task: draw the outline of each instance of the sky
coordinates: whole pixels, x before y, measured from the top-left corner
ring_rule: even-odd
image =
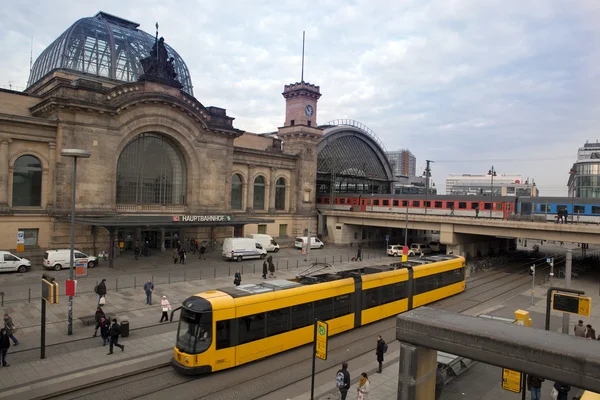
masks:
[[[98,2],[7,0],[0,10],[0,49],[0,87],[24,90],[28,78],[31,49],[34,59],[76,20],[103,11],[141,24],[140,29],[153,34],[156,21],[164,40],[180,54],[190,70],[196,98],[204,105],[226,108],[236,128],[252,132],[271,132],[282,126],[285,118],[285,102],[281,94],[284,85],[300,81],[303,30],[306,34],[304,80],[320,86],[322,95],[318,105],[318,124],[344,118],[358,120],[376,133],[388,151],[408,148],[417,158],[417,173],[422,173],[427,159],[432,161],[432,180],[443,194],[447,174],[486,173],[493,164],[498,175],[517,173],[535,180],[542,196],[566,196],[567,173],[575,160],[578,146],[600,139],[600,1],[496,0],[381,0],[349,1],[336,0],[306,1],[266,0],[222,2],[182,0],[175,2],[144,0],[133,2],[109,0]]]

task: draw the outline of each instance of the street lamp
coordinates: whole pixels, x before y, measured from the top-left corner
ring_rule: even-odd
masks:
[[[571,190],[572,206],[572,210],[571,214],[572,224],[574,221],[574,200],[576,189],[576,179],[577,177],[575,168],[571,168],[569,172],[571,176]],[[566,217],[565,219],[565,223],[567,223]]]
[[[60,154],[64,157],[68,157],[73,158],[73,178],[72,185],[71,208],[70,246],[70,255],[69,278],[72,282],[73,279],[74,263],[74,244],[75,222],[76,185],[77,161],[78,158],[90,158],[91,154],[89,151],[78,149],[63,149]],[[68,313],[68,335],[72,335],[73,315],[73,296],[69,296]]]
[[[488,175],[491,176],[491,191],[490,196],[491,194],[490,209],[490,218],[494,217],[493,216],[493,189],[494,177],[497,176],[493,164],[488,172]]]

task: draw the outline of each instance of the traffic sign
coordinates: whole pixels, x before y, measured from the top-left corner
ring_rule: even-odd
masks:
[[[17,244],[25,244],[24,231],[18,231],[17,238]]]
[[[582,296],[573,294],[557,293],[553,293],[552,300],[552,310],[568,313],[590,317],[592,303],[590,297]]]
[[[386,239],[384,240],[389,241],[389,235],[386,235]]]
[[[76,260],[75,271],[76,277],[83,277],[87,276],[87,268],[88,260],[86,259],[78,259]]]
[[[317,320],[316,325],[316,330],[317,328],[316,337],[316,348],[315,346],[316,356],[319,358],[325,360],[327,359],[328,332],[328,324],[325,322]]]
[[[521,393],[522,378],[522,374],[516,371],[504,368],[503,367],[502,376],[502,389],[509,391],[516,393]]]

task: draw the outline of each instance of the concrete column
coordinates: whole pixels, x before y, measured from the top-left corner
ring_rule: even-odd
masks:
[[[401,342],[400,347],[399,372],[398,383],[398,400],[429,400],[435,398],[435,386],[437,362],[437,351],[428,348],[415,346]]]
[[[8,174],[9,170],[9,159],[8,146],[11,141],[10,139],[0,138],[0,208],[8,208],[8,186],[9,178]]]
[[[254,167],[250,166],[248,170],[247,185],[247,192],[246,211],[248,212],[252,212],[254,207],[253,203],[254,189]]]
[[[270,173],[270,188],[268,192],[268,206],[266,207],[269,212],[274,212],[275,210],[276,180],[276,176],[277,168],[271,168]]]
[[[160,232],[161,234],[161,240],[160,249],[163,253],[166,249],[165,248],[165,246],[166,228],[162,227]]]
[[[290,213],[296,213],[297,207],[297,202],[298,194],[302,189],[298,187],[297,170],[292,168],[290,176],[291,180],[290,185],[290,189],[287,194],[290,199]]]
[[[265,199],[264,210],[270,211],[273,207],[273,205],[274,204],[270,203],[271,197],[270,195],[271,191],[271,185],[267,182],[265,185]]]
[[[47,181],[48,187],[45,191],[47,194],[47,199],[46,204],[48,208],[53,208],[55,204],[56,178],[56,142],[52,142],[48,144],[49,146],[49,151],[48,164],[49,162],[48,171],[48,177]]]

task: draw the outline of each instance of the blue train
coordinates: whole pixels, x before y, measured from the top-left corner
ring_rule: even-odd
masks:
[[[522,219],[527,219],[527,217],[532,217],[536,220],[552,220],[557,221],[560,215],[566,215],[567,222],[600,223],[600,198],[582,198],[560,197],[520,197],[515,199],[515,214]]]

